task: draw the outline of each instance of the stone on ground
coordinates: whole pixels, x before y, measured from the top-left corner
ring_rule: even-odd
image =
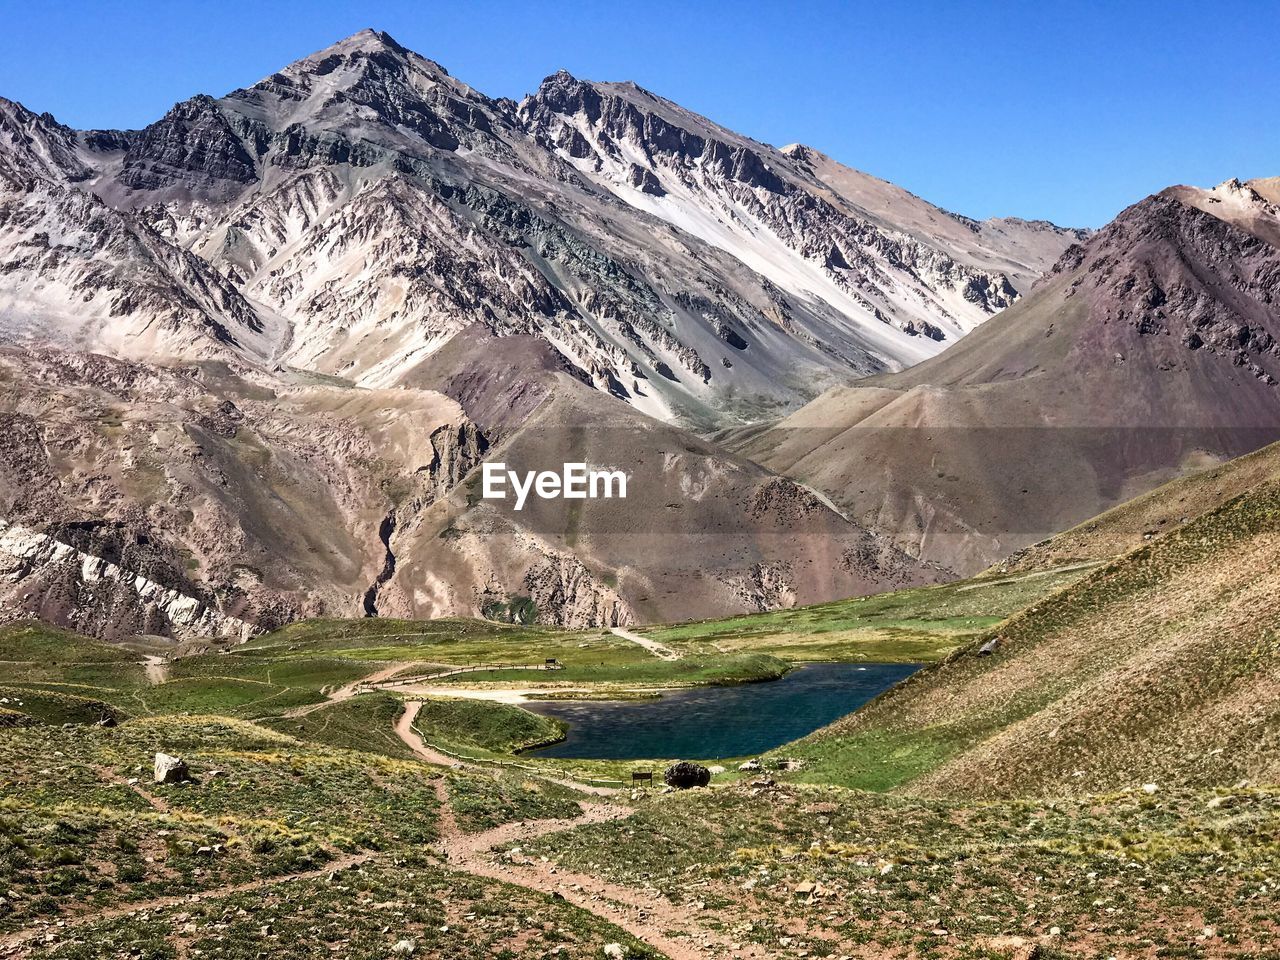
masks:
[[[664,780],[666,784],[677,789],[689,789],[695,787],[705,787],[710,783],[711,773],[707,767],[686,761],[681,761],[670,766],[664,773]]]
[[[172,784],[190,780],[190,772],[186,762],[180,758],[157,752],[154,763],[154,781],[158,784]]]

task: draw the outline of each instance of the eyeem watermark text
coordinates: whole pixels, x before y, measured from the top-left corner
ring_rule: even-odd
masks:
[[[623,471],[590,470],[585,462],[564,463],[561,472],[547,471],[527,471],[522,476],[515,471],[507,470],[505,462],[484,462],[482,469],[482,495],[483,499],[500,500],[507,499],[509,487],[514,496],[514,509],[520,512],[531,492],[541,499],[627,498],[627,476]]]

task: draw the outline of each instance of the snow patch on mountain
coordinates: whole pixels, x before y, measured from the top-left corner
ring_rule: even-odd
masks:
[[[234,357],[251,364],[318,371],[372,387],[396,385],[473,324],[502,336],[529,335],[551,344],[573,376],[653,416],[705,429],[778,415],[831,386],[915,363],[938,352],[1020,295],[992,259],[974,255],[1001,246],[996,233],[974,247],[937,242],[910,223],[915,207],[903,199],[865,210],[826,182],[810,160],[750,140],[631,84],[593,84],[557,73],[521,103],[487,97],[381,32],[363,31],[225,97],[193,96],[141,131],[75,131],[0,100],[0,183],[8,182],[0,246],[12,265],[0,279],[0,334],[7,339],[154,357]]]

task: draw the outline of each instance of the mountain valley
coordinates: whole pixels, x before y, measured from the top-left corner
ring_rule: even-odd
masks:
[[[1280,178],[1269,177],[1263,92],[1266,15],[1177,9],[985,11],[847,5],[645,8],[389,4],[379,13],[520,98],[488,95],[380,30],[364,29],[229,93],[199,92],[354,28],[351,5],[14,9],[1,69],[27,105],[0,97],[0,960],[1166,960],[1280,960]],[[804,142],[771,146],[633,83],[584,80],[556,64],[613,64],[761,134],[809,137],[961,203],[1085,215],[1098,229],[954,213]],[[141,129],[75,129],[42,109],[92,118],[110,96]]]
[[[35,614],[100,635],[250,633],[315,613],[439,616],[519,609],[545,623],[623,625],[814,602],[948,577],[946,566],[916,559],[808,490],[693,435],[793,409],[824,386],[911,364],[939,351],[1021,297],[1036,275],[1083,233],[1040,223],[966,220],[801,146],[778,150],[736,134],[631,84],[594,84],[557,72],[521,103],[485,97],[385,34],[366,30],[221,99],[196,95],[142,131],[76,131],[9,101],[0,102],[0,325],[6,483],[1,559],[8,616]],[[518,515],[477,499],[474,469],[486,457],[554,467],[570,454],[631,472],[633,494],[624,504],[546,504]]]

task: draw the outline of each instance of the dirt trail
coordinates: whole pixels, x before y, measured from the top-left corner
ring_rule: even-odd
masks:
[[[1003,577],[986,580],[957,587],[957,592],[964,592],[973,590],[1006,585],[1101,566],[1105,561],[1086,561],[1035,571],[1020,575]]]
[[[470,767],[474,769],[486,769],[481,765],[471,764],[440,752],[424,742],[412,726],[422,706],[422,701],[406,701],[404,712],[397,721],[395,731],[398,737],[421,759],[434,764],[452,767]],[[543,780],[563,785],[583,793],[598,795],[612,795],[621,792],[622,787],[608,787],[595,784],[590,784],[567,778],[558,778],[548,773],[536,773]]]
[[[410,666],[412,662],[397,662],[339,688],[328,694],[328,699],[319,703],[309,704],[286,711],[282,716],[290,718],[301,717],[352,698],[365,686],[379,683],[386,680]]]
[[[610,627],[609,630],[613,635],[639,645],[660,659],[671,661],[679,659],[679,655],[669,647],[659,642],[620,627]]]
[[[322,877],[356,867],[380,855],[376,851],[341,857],[313,870],[264,878],[239,884],[108,908],[76,916],[63,916],[35,926],[0,936],[0,952],[9,953],[26,943],[50,933],[62,934],[67,931],[95,923],[218,898],[261,889],[280,884]]]
[[[762,958],[768,955],[758,944],[736,942],[702,924],[707,915],[693,907],[674,903],[655,890],[633,889],[521,855],[495,853],[493,847],[530,841],[542,836],[583,826],[626,819],[635,809],[615,803],[581,803],[583,815],[570,819],[549,819],[505,824],[476,834],[462,832],[449,802],[446,779],[440,775],[434,784],[439,800],[439,840],[436,846],[448,869],[524,888],[540,895],[551,894],[615,926],[666,955],[671,960],[705,960],[709,957]],[[350,870],[381,856],[373,851],[342,857],[316,869],[105,909],[77,916],[56,918],[0,937],[0,952],[8,956],[50,933],[60,934],[95,923],[219,898]],[[395,732],[418,757],[432,764],[457,765],[456,761],[428,747],[412,728],[421,703],[411,701],[395,724]],[[671,936],[673,930],[688,931],[687,936]],[[99,771],[115,780],[115,775],[105,770]]]
[[[167,681],[170,673],[170,661],[164,657],[153,655],[144,655],[144,670],[147,681],[153,685],[161,684]]]
[[[144,800],[158,813],[170,813],[170,807],[166,801],[145,789],[137,782],[133,782],[104,766],[95,765],[94,769],[100,777],[106,781],[127,788]]]
[[[566,870],[554,864],[521,856],[514,857],[493,853],[493,847],[530,841],[545,835],[593,824],[625,819],[635,812],[633,808],[611,803],[582,803],[582,817],[515,822],[471,835],[462,832],[450,806],[444,777],[435,784],[440,804],[440,840],[438,848],[450,869],[518,886],[540,894],[552,894],[621,929],[674,960],[700,960],[719,955],[747,958],[767,956],[758,945],[731,941],[722,934],[701,926],[702,913],[691,907],[673,903],[656,891],[638,890],[614,884],[597,877]],[[415,753],[425,759],[437,754],[425,745],[411,727],[421,705],[413,701],[397,723],[396,732]],[[688,938],[674,938],[667,933],[674,929],[691,931]]]
[[[721,955],[747,958],[767,956],[758,945],[730,941],[721,933],[702,928],[700,912],[691,907],[673,903],[656,891],[636,890],[520,855],[511,856],[493,852],[494,847],[531,841],[542,836],[591,824],[621,820],[634,814],[633,808],[607,803],[582,803],[583,815],[577,818],[528,821],[505,824],[483,832],[469,835],[460,831],[449,805],[444,778],[436,783],[441,806],[441,839],[438,848],[450,869],[518,886],[543,895],[549,893],[623,930],[674,960],[700,960]],[[689,930],[688,938],[671,937],[668,930]]]
[[[405,705],[405,709],[397,721],[395,727],[396,734],[419,758],[429,763],[448,767],[461,766],[460,762],[428,746],[412,727],[422,706],[421,701],[408,701]]]
[[[450,858],[450,866],[483,877],[523,887],[542,894],[550,893],[623,930],[674,960],[706,960],[708,956],[765,957],[767,953],[757,944],[730,940],[720,933],[704,927],[699,921],[706,917],[691,907],[672,903],[660,894],[618,886],[593,876],[567,871],[539,861],[511,862],[477,854]],[[688,930],[688,937],[677,938],[667,935],[670,930]]]

